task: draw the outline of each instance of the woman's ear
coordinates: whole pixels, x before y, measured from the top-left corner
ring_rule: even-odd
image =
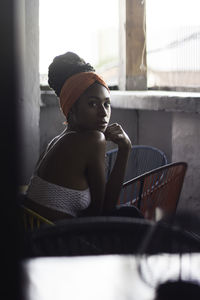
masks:
[[[68,123],[70,123],[74,125],[76,122],[76,115],[78,104],[78,99],[73,105],[68,113],[67,119],[68,121]]]
[[[72,125],[74,125],[76,121],[75,113],[75,109],[76,108],[72,107],[69,112],[67,118],[68,123]]]
[[[70,125],[70,122],[72,125],[73,121],[73,113],[71,109],[68,113],[67,117],[67,121]]]

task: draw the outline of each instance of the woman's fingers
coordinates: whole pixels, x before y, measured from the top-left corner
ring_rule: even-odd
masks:
[[[121,132],[123,130],[121,126],[122,125],[117,124],[119,123],[116,123],[109,125],[106,130],[105,134],[111,134],[117,132]]]
[[[112,124],[107,127],[105,134],[107,140],[113,140],[111,139],[115,138],[116,134],[121,133],[121,131],[118,124],[114,123],[116,124]]]
[[[109,125],[106,130],[105,135],[106,139],[115,143],[119,145],[117,146],[126,146],[131,147],[131,142],[128,136],[123,129],[122,126],[117,123],[112,123],[114,124]]]

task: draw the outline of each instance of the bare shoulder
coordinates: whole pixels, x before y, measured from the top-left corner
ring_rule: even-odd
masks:
[[[104,150],[106,143],[105,135],[102,132],[98,131],[88,131],[84,133],[83,134],[82,138],[84,139],[84,143],[87,148],[89,147],[92,151],[99,149],[100,149]]]
[[[106,139],[105,140],[105,135],[101,132],[96,130],[93,130],[89,131],[82,133],[83,138],[84,138],[92,142],[92,141],[97,142],[104,143]]]
[[[102,132],[94,130],[93,131],[89,131],[83,132],[77,134],[77,138],[80,146],[81,144],[82,146],[82,151],[84,151],[85,150],[87,154],[92,155],[99,155],[99,153],[105,152],[106,142],[105,136]]]
[[[64,143],[70,140],[71,141],[77,141],[80,143],[82,143],[83,141],[84,144],[88,142],[90,143],[92,142],[96,143],[97,142],[101,143],[105,143],[106,139],[105,140],[105,136],[102,132],[95,130],[90,130],[92,131],[78,132],[74,132],[66,135],[62,137]]]
[[[101,132],[96,130],[92,130],[90,131],[71,133],[66,135],[62,137],[62,141],[61,142],[63,145],[65,149],[69,149],[69,148],[74,151],[78,151],[84,152],[84,149],[88,152],[94,151],[96,149],[102,149],[104,150],[106,144],[106,140],[105,135]]]

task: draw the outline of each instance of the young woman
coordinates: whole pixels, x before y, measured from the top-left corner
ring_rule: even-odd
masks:
[[[66,53],[55,58],[49,68],[49,86],[52,87],[59,98],[61,109],[66,118],[67,124],[67,128],[58,136],[52,140],[48,146],[46,151],[38,163],[34,174],[31,179],[27,193],[27,205],[45,217],[53,221],[65,218],[92,215],[98,215],[109,214],[116,206],[123,182],[126,166],[131,146],[131,142],[128,136],[120,125],[116,123],[109,125],[111,113],[110,94],[109,88],[102,78],[95,73],[93,67],[71,51]],[[118,147],[118,152],[116,162],[107,182],[105,180],[105,166],[106,144],[107,140],[114,142]]]

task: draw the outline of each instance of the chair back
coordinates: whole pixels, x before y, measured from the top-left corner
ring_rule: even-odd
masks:
[[[136,206],[143,214],[145,218],[152,220],[157,220],[156,212],[161,212],[161,216],[175,213],[178,202],[183,184],[185,175],[187,168],[187,163],[183,162],[175,162],[158,168],[132,179],[127,182],[123,184],[123,186],[119,202],[119,204],[132,204]]]
[[[34,231],[35,229],[39,229],[41,226],[46,224],[50,225],[54,225],[54,223],[40,215],[31,209],[30,209],[25,206],[20,204],[21,210],[22,212],[23,224],[25,232],[30,231]]]
[[[180,228],[174,228],[166,224],[143,219],[125,217],[111,216],[97,216],[95,217],[87,217],[77,218],[60,221],[54,226],[47,226],[28,234],[25,240],[26,257],[56,256],[72,256],[93,255],[116,254],[143,254],[147,253],[154,254],[164,252],[168,253],[185,252],[191,252],[200,251],[200,238],[194,237]]]
[[[146,145],[134,145],[131,150],[129,158],[127,165],[127,168],[124,181],[127,181],[131,179],[147,172],[151,170],[167,164],[168,163],[167,158],[164,152],[159,149],[158,148]],[[106,153],[107,167],[107,180],[111,172],[115,162],[117,154],[117,148],[111,150]]]

